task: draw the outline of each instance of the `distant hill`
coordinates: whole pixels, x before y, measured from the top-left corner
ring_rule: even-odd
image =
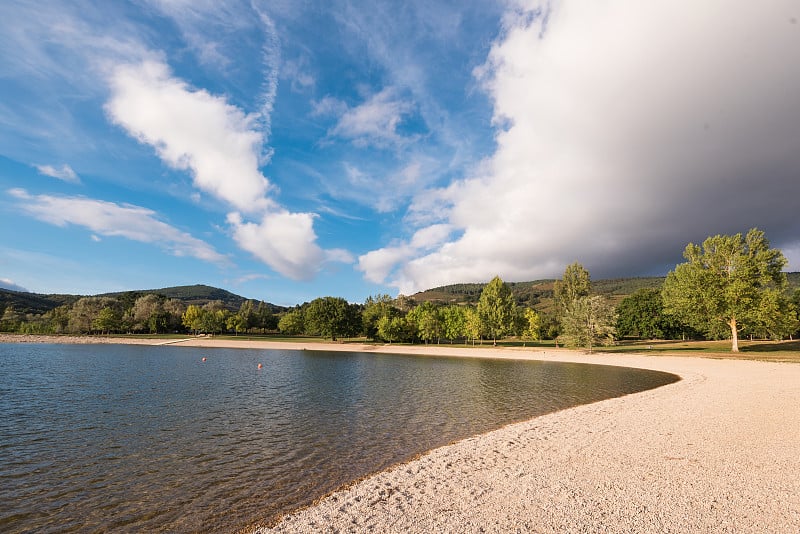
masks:
[[[230,310],[237,311],[246,298],[222,289],[204,285],[193,285],[144,290],[100,294],[95,296],[115,298],[131,304],[139,297],[149,294],[157,294],[169,298],[180,300],[187,305],[203,305],[211,301],[220,301]],[[0,289],[0,309],[6,308],[9,304],[14,306],[15,310],[24,313],[40,314],[65,304],[71,304],[80,299],[81,295],[43,295],[32,293],[19,292]],[[273,313],[284,311],[285,307],[267,303]]]
[[[0,288],[0,310],[4,310],[11,304],[16,311],[28,314],[41,314],[60,306],[67,304],[71,304],[78,300],[81,296],[52,294],[47,295],[16,291]]]
[[[627,278],[592,280],[592,291],[597,294],[606,296],[615,304],[640,289],[647,288],[660,289],[663,285],[665,277],[633,277]],[[553,287],[555,279],[542,280],[523,282],[508,282],[518,305],[528,306],[544,312],[554,311]],[[449,304],[456,304],[477,303],[485,284],[481,283],[468,283],[443,286],[430,289],[410,296],[419,303],[427,301]],[[800,287],[800,272],[787,273],[788,285],[791,291]]]

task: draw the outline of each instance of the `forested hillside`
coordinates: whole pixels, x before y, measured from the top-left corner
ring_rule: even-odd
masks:
[[[41,314],[63,305],[70,305],[78,300],[81,296],[55,294],[49,295],[12,291],[4,288],[0,288],[0,310],[4,310],[9,307],[12,307],[19,312],[27,314]]]
[[[640,289],[659,289],[664,285],[665,277],[634,277],[630,278],[592,280],[592,288],[594,293],[606,297],[615,305],[627,296],[631,295]],[[524,282],[508,282],[517,305],[531,307],[543,312],[552,312],[555,306],[553,293],[554,279],[541,280]],[[414,294],[412,298],[419,303],[430,301],[437,303],[450,304],[477,303],[482,291],[486,284],[476,283],[456,284],[438,287]],[[788,286],[791,291],[800,287],[800,271],[787,274]]]
[[[116,299],[126,303],[133,303],[140,297],[150,294],[158,295],[168,299],[180,300],[185,306],[193,305],[202,306],[215,301],[222,302],[225,308],[236,312],[247,299],[226,290],[205,285],[192,285],[190,286],[180,286],[157,289],[141,290],[93,295],[97,297],[106,297]],[[15,311],[24,314],[42,314],[64,305],[72,305],[84,296],[80,295],[59,294],[47,295],[12,291],[0,288],[0,311],[12,305]],[[287,308],[266,302],[266,304],[272,313],[280,313]]]

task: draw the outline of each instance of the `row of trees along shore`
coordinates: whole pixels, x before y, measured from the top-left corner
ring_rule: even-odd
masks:
[[[497,276],[484,286],[476,306],[461,304],[442,305],[427,301],[418,304],[412,297],[380,295],[370,297],[362,304],[353,304],[340,297],[324,296],[276,315],[265,302],[245,301],[238,310],[228,310],[221,301],[185,306],[181,301],[151,294],[129,301],[107,297],[83,297],[71,306],[62,306],[41,315],[21,316],[8,307],[0,320],[1,330],[28,333],[110,334],[115,333],[269,334],[321,336],[332,340],[361,337],[383,342],[470,343],[499,340],[512,336],[525,341],[552,339],[566,346],[587,348],[612,344],[625,336],[643,339],[731,339],[733,351],[737,351],[740,336],[764,339],[791,339],[800,333],[800,288],[790,295],[783,269],[787,263],[781,251],[771,248],[763,232],[755,228],[745,234],[709,236],[701,245],[689,244],[683,253],[686,261],[669,273],[661,289],[639,289],[615,306],[604,296],[593,294],[590,273],[579,263],[570,264],[552,289],[556,309],[545,312],[517,305],[509,285]]]

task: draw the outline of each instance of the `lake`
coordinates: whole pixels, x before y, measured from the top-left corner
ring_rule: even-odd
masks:
[[[0,532],[170,531],[174,532],[233,531],[269,520],[312,501],[342,485],[444,444],[549,412],[668,384],[678,379],[666,373],[584,364],[284,350],[203,349],[167,346],[0,344]]]

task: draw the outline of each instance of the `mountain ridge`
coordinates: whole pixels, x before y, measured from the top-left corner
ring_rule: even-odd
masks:
[[[227,290],[202,284],[161,288],[112,292],[93,295],[43,294],[0,288],[0,311],[11,305],[18,312],[24,313],[41,314],[63,305],[71,305],[81,298],[88,296],[117,298],[131,301],[148,294],[156,294],[180,300],[187,305],[203,305],[212,301],[222,301],[225,307],[236,312],[245,300],[254,300],[233,293]],[[486,283],[463,283],[438,286],[409,296],[419,303],[429,301],[445,304],[476,304]],[[592,292],[607,297],[615,304],[638,289],[649,288],[657,289],[662,286],[666,277],[633,277],[592,280]],[[543,279],[531,281],[508,282],[518,305],[529,306],[545,312],[554,310],[553,285],[556,279]],[[790,290],[800,289],[800,272],[787,273],[788,286]],[[272,313],[281,313],[291,308],[265,302]]]
[[[222,301],[224,306],[232,311],[237,311],[243,302],[256,299],[248,299],[221,288],[200,284],[181,286],[173,286],[164,288],[136,290],[104,293],[92,295],[53,294],[42,294],[16,291],[0,288],[0,310],[12,305],[17,312],[26,313],[41,314],[63,305],[71,305],[81,298],[86,297],[107,297],[133,301],[138,298],[150,294],[155,294],[179,300],[188,306],[193,304],[201,306],[212,301]],[[272,313],[284,311],[286,307],[266,302]]]

